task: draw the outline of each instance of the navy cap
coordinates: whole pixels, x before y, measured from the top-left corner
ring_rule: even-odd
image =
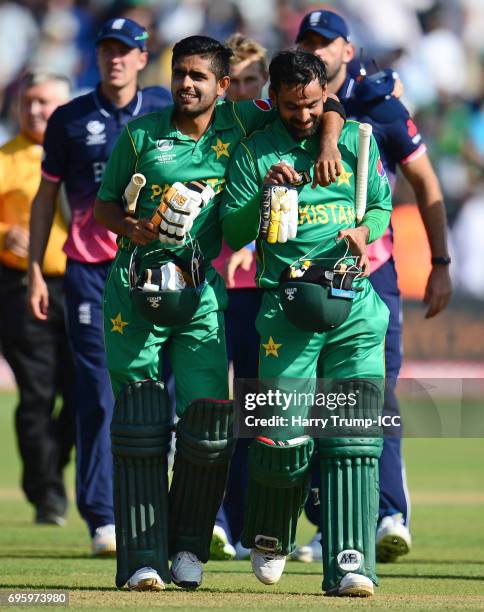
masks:
[[[309,12],[302,20],[296,40],[296,43],[300,42],[306,33],[310,31],[314,32],[328,39],[335,39],[341,36],[345,40],[349,43],[350,37],[349,30],[347,24],[341,16],[331,11],[324,10]]]
[[[99,32],[95,43],[98,44],[103,40],[108,39],[115,39],[120,41],[132,48],[138,48],[142,51],[146,51],[146,42],[149,36],[147,31],[135,21],[125,18],[115,18],[104,23]]]

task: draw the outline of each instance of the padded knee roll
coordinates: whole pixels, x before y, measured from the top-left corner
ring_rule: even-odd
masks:
[[[245,512],[244,527],[241,539],[243,546],[262,550],[278,554],[288,555],[294,550],[297,522],[305,502],[309,487],[310,472],[309,468],[314,444],[311,438],[305,436],[283,443],[256,438],[249,447],[249,476]]]
[[[177,425],[177,439],[172,481],[169,498],[170,502],[169,545],[171,555],[181,551],[188,551],[194,553],[202,563],[208,561],[210,545],[216,514],[223,499],[227,480],[230,461],[235,445],[233,434],[234,409],[231,401],[204,400],[194,401],[184,413]]]
[[[375,540],[379,501],[379,463],[383,442],[378,424],[363,429],[349,419],[375,419],[381,412],[383,401],[383,388],[372,382],[355,380],[338,383],[337,392],[347,394],[351,392],[356,393],[359,398],[357,407],[352,410],[351,418],[346,414],[347,424],[341,427],[342,437],[322,438],[318,440],[321,476],[321,490],[320,494],[324,576],[323,590],[329,594],[337,589],[337,585],[345,574],[350,572],[366,575],[377,585],[375,569]]]
[[[136,570],[146,566],[154,568],[165,582],[170,580],[168,565],[168,500],[167,455],[171,438],[172,419],[167,394],[163,383],[155,381],[143,381],[128,385],[121,392],[116,401],[111,429],[111,435],[114,469],[114,504],[116,528],[117,562],[116,585],[121,588]]]

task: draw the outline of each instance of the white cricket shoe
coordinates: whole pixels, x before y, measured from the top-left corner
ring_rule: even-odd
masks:
[[[291,556],[291,559],[297,561],[306,563],[317,562],[322,562],[321,532],[317,532],[308,544],[303,546],[298,547]]]
[[[92,541],[92,555],[98,557],[112,557],[116,555],[116,548],[115,525],[111,524],[107,524],[96,529]]]
[[[254,548],[250,551],[250,556],[253,572],[259,581],[267,585],[271,585],[277,583],[281,577],[284,569],[286,558],[285,556],[272,553],[264,552]]]
[[[236,556],[235,557],[236,560],[247,560],[251,557],[250,556],[251,549],[247,548],[242,545],[241,541],[238,541],[235,545]]]
[[[142,591],[160,591],[164,589],[165,585],[158,573],[152,567],[143,567],[135,572],[128,581],[127,585],[129,590]]]
[[[406,554],[410,551],[411,545],[411,535],[404,523],[403,514],[397,514],[383,517],[377,529],[376,536],[376,555],[377,561],[385,563],[391,563],[396,561],[398,557]]]
[[[338,586],[334,591],[327,593],[329,595],[333,595],[355,597],[371,597],[374,593],[374,586],[372,581],[364,575],[352,573],[347,573],[341,580]]]
[[[177,586],[188,589],[195,589],[202,584],[203,570],[201,563],[194,553],[186,551],[181,551],[174,556],[172,560],[171,570],[171,574],[173,581]]]
[[[215,560],[233,560],[236,556],[236,549],[229,543],[227,535],[224,529],[220,525],[215,525],[213,529],[213,533],[210,546],[210,559]]]

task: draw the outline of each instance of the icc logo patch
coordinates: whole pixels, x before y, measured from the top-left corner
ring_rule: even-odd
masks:
[[[271,99],[257,99],[253,100],[253,102],[258,109],[264,112],[268,112],[272,110],[272,104],[270,100]]]
[[[174,144],[175,143],[171,140],[161,139],[163,140],[157,140],[156,146],[159,151],[165,152],[169,151],[173,148]]]
[[[96,145],[105,144],[106,142],[105,124],[97,120],[91,120],[86,124],[86,129],[88,133],[86,140],[86,145]]]

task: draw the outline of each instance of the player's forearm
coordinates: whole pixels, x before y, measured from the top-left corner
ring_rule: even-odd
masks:
[[[96,199],[94,210],[94,216],[97,222],[116,234],[122,236],[130,237],[132,228],[136,225],[137,220],[134,217],[127,215],[123,208],[117,203]]]
[[[448,257],[447,230],[447,224],[446,213],[443,198],[438,179],[426,154],[409,164],[401,167],[404,175],[410,183],[414,191],[419,210],[430,246],[432,257]]]
[[[321,140],[320,138],[321,147],[326,143],[330,142],[336,146],[338,142],[345,120],[345,112],[343,107],[336,96],[331,93],[325,105],[325,112],[322,117],[321,124]]]
[[[33,201],[31,209],[30,221],[29,258],[29,274],[33,267],[37,268],[41,270],[45,252],[51,231],[56,205],[56,199],[59,187],[58,184],[48,182],[42,179],[39,189]]]
[[[433,257],[448,257],[447,224],[446,212],[442,195],[439,189],[434,189],[430,191],[423,187],[420,193],[415,192],[420,213],[429,243],[430,249]]]
[[[223,219],[222,226],[224,238],[228,245],[235,251],[240,249],[257,238],[260,224],[260,193],[258,193],[242,207],[228,213]]]
[[[360,226],[364,225],[369,229],[367,243],[370,244],[382,236],[386,230],[390,222],[391,216],[391,211],[375,208],[366,212],[361,222]]]

